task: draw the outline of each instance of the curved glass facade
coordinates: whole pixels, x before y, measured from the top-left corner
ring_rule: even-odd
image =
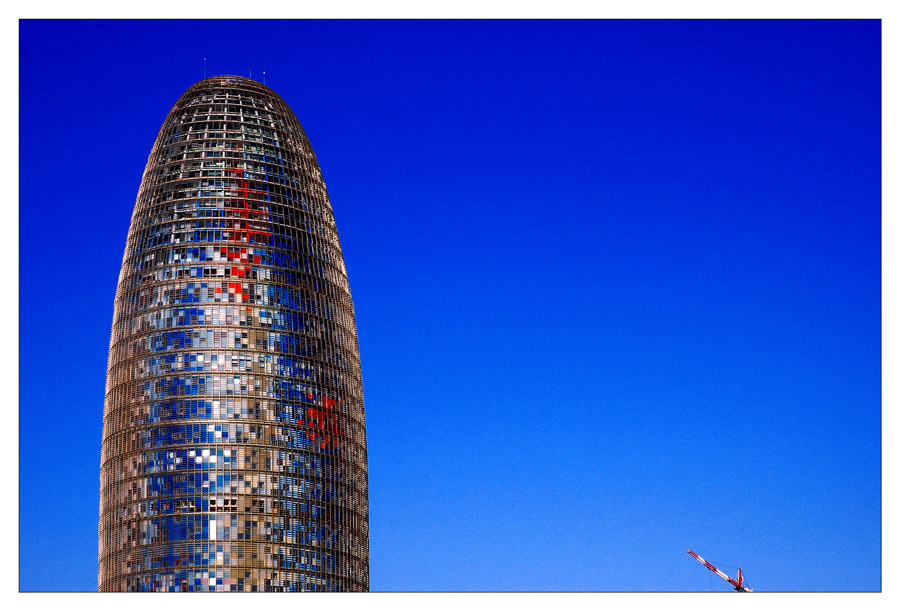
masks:
[[[317,159],[295,114],[271,88],[238,76],[217,76],[197,82],[182,95],[167,116],[148,159],[131,222],[117,290],[109,356],[103,426],[99,539],[99,589],[103,591],[368,591],[368,497],[364,405],[354,310],[334,218]]]

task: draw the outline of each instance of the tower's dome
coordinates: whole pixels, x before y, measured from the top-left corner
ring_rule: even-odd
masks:
[[[287,104],[271,88],[239,76],[215,76],[196,83],[179,98],[166,118],[151,151],[135,204],[116,294],[105,398],[101,469],[99,585],[101,591],[142,590],[288,591],[368,589],[368,514],[366,441],[361,372],[353,306],[334,218],[319,165],[301,125]]]

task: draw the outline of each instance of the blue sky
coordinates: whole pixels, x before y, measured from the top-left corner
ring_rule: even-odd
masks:
[[[881,27],[878,21],[22,21],[20,28],[20,507],[20,589],[95,591],[100,444],[105,368],[116,281],[141,173],[158,129],[177,96],[206,73],[262,76],[293,107],[316,149],[334,207],[356,308],[366,399],[370,479],[371,589],[381,591],[726,591],[728,587],[684,553],[690,547],[733,574],[739,564],[756,591],[868,591],[881,589]]]

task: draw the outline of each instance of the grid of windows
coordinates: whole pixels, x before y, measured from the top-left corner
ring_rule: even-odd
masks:
[[[105,399],[101,467],[99,586],[101,591],[363,591],[368,589],[368,494],[364,407],[355,317],[335,222],[319,166],[305,133],[289,106],[268,86],[237,76],[217,76],[197,82],[178,99],[160,130],[145,169],[129,231],[116,295]]]

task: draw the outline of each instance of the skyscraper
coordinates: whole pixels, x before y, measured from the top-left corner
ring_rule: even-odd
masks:
[[[102,440],[98,578],[100,591],[368,591],[368,495],[364,405],[354,311],[334,217],[319,166],[304,130],[287,104],[271,88],[239,76],[215,76],[191,85],[170,110],[152,148],[136,200],[117,288],[109,355]]]

